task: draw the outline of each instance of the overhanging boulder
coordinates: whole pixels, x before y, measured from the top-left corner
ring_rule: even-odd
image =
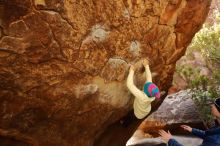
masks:
[[[203,0],[161,0],[157,1],[153,0],[144,1],[140,0],[64,0],[0,0],[0,128],[9,135],[1,135],[1,140],[8,139],[12,130],[22,137],[28,137],[28,139],[19,139],[22,143],[32,144],[27,140],[31,139],[39,145],[67,146],[114,145],[124,145],[138,123],[134,122],[127,128],[121,127],[119,120],[129,112],[132,107],[133,97],[127,89],[125,82],[129,64],[138,62],[142,59],[148,57],[151,61],[151,70],[157,74],[154,80],[161,90],[166,92],[171,85],[176,62],[185,52],[186,47],[191,41],[195,33],[199,30],[207,15],[211,1]],[[137,85],[140,89],[144,82],[143,71],[140,67],[136,77]],[[162,101],[153,104],[154,111]],[[17,138],[12,134],[12,140]]]

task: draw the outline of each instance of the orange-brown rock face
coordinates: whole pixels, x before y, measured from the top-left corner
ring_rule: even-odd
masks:
[[[129,63],[135,63],[146,57],[151,59],[151,70],[158,74],[154,79],[162,91],[167,91],[171,84],[176,61],[183,55],[187,46],[204,21],[209,10],[210,0],[161,0],[157,1],[151,0],[78,0],[0,0],[0,129],[0,144],[20,145],[87,146],[93,145],[94,139],[101,141],[100,135],[107,127],[121,118],[132,108],[132,96],[128,91],[125,84]],[[144,79],[139,71],[139,87],[141,87]],[[118,141],[126,141],[117,137]]]

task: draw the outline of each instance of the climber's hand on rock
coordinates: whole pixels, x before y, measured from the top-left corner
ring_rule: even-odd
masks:
[[[192,132],[192,128],[190,126],[186,125],[181,125],[181,129],[182,127],[185,131]]]
[[[149,61],[146,59],[145,58],[142,62],[143,66],[145,67],[149,65]]]
[[[130,70],[128,71],[134,71],[135,69],[134,65],[131,64],[130,66]]]
[[[161,137],[161,139],[167,143],[172,137],[171,133],[169,131],[167,132],[163,130],[159,130],[159,134]]]

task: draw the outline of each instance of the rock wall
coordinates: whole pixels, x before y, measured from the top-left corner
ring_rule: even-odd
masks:
[[[142,130],[146,133],[146,137],[159,137],[158,130],[163,129],[171,131],[174,134],[189,134],[181,128],[180,127],[181,124],[185,124],[195,128],[201,129],[205,129],[205,125],[204,125],[202,117],[200,115],[198,108],[194,102],[192,98],[192,93],[188,90],[183,90],[179,92],[168,96],[167,96],[161,105],[156,112],[155,112],[146,118],[139,127],[138,129]]]
[[[101,134],[109,130],[108,126],[119,120],[131,110],[133,97],[128,91],[125,84],[129,63],[137,63],[142,59],[148,57],[151,61],[151,70],[157,74],[154,80],[161,90],[166,92],[171,84],[176,61],[182,56],[195,33],[199,30],[207,15],[211,1],[205,0],[132,0],[52,0],[0,0],[0,129],[0,142],[16,145],[22,145],[85,146],[92,146],[95,138],[102,146],[102,140],[109,137]],[[138,72],[136,77],[137,85],[141,88],[144,80],[142,67],[138,67]],[[126,138],[120,139],[121,134],[118,141],[126,142]],[[114,131],[110,136],[114,139]]]
[[[201,139],[195,139],[195,137],[191,135],[186,131],[183,130],[180,126],[184,124],[187,125],[191,126],[191,127],[203,130],[206,129],[201,116],[198,108],[194,102],[192,98],[192,92],[189,90],[183,90],[177,93],[168,95],[164,100],[160,107],[153,113],[144,120],[135,132],[131,138],[127,141],[126,146],[153,146],[159,144],[164,143],[160,137],[158,133],[158,131],[162,129],[166,131],[168,131],[169,130],[176,140],[185,146],[194,146],[199,145],[203,142],[202,141]]]

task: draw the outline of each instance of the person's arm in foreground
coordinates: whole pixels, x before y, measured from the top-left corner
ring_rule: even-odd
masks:
[[[189,126],[185,125],[181,125],[182,128],[187,131],[191,133],[196,136],[202,138],[203,140],[206,134],[205,131],[194,128],[192,128]]]
[[[160,135],[162,140],[167,143],[168,143],[168,146],[184,146],[179,143],[174,139],[172,137],[171,133],[169,131],[167,132],[163,130],[159,130],[159,135]]]

